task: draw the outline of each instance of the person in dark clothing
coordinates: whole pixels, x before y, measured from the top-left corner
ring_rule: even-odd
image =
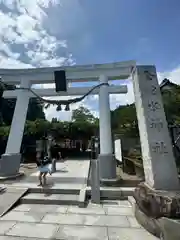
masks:
[[[61,157],[61,152],[59,150],[59,145],[57,143],[53,143],[51,146],[50,151],[52,160],[53,159],[59,160]]]
[[[50,153],[52,161],[52,167],[51,171],[52,173],[56,171],[56,161],[60,159],[61,159],[61,152],[59,150],[59,145],[54,141],[53,141],[51,146],[50,149]]]
[[[37,154],[37,158],[36,163],[39,170],[39,177],[38,175],[39,181],[39,185],[37,186],[41,186],[46,185],[47,181],[46,177],[49,172],[51,174],[50,170],[50,166],[51,162],[48,156],[44,154],[43,150],[42,152],[41,152]]]

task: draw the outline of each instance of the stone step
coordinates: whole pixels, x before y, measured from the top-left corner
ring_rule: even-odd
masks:
[[[42,193],[47,194],[67,194],[78,195],[80,192],[80,188],[72,188],[70,185],[69,187],[61,185],[62,186],[57,185],[57,186],[55,185],[54,187],[46,188],[39,187],[33,186],[29,186],[29,193],[35,193],[33,194],[37,193],[42,194]]]
[[[54,194],[79,194],[81,189],[83,185],[82,184],[58,183],[53,183],[51,182],[45,187],[38,186],[37,180],[33,181],[35,182],[22,182],[14,184],[13,183],[13,187],[18,188],[22,187],[27,188],[29,193],[37,193]]]
[[[126,199],[129,197],[127,196],[132,196],[134,191],[134,187],[100,187],[100,194],[102,201],[103,199],[105,200],[109,199],[110,200],[121,200]],[[86,190],[86,192],[87,196],[91,196],[91,187],[87,187]]]
[[[78,205],[79,203],[79,195],[71,194],[50,194],[34,193],[30,193],[28,194],[22,198],[21,198],[20,202],[24,204],[37,204],[54,205]]]

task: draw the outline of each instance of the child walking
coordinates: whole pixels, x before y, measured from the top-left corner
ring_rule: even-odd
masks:
[[[38,175],[39,182],[38,186],[42,186],[47,184],[47,180],[46,177],[48,173],[51,174],[50,167],[51,162],[48,156],[45,155],[43,151],[39,154],[37,154],[37,166],[39,170],[39,177]]]

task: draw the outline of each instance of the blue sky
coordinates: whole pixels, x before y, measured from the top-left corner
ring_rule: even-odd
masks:
[[[93,63],[117,61],[133,59],[142,64],[156,64],[158,71],[168,70],[175,67],[180,61],[180,47],[179,49],[180,35],[178,29],[180,26],[180,16],[179,12],[180,6],[180,2],[176,0],[171,1],[167,0],[123,0],[110,0],[112,1],[102,0],[97,1],[95,0],[84,0],[82,6],[83,7],[87,17],[86,24],[87,30],[86,34],[89,35],[89,40],[83,49],[83,51],[79,51],[79,45],[76,49],[71,41],[69,43],[70,50],[72,44],[73,54],[77,61],[77,63]],[[83,21],[83,19],[79,19],[79,21]],[[78,39],[82,39],[80,35]]]
[[[173,82],[180,83],[179,77],[180,71],[180,46],[179,48],[180,36],[179,30],[180,24],[180,13],[179,15],[180,4],[179,0],[108,0],[5,0],[0,0],[0,61],[1,67],[13,68],[22,67],[29,67],[50,66],[78,64],[101,63],[130,60],[136,60],[138,64],[155,64],[157,68],[159,78],[170,77]],[[123,95],[119,96],[111,96],[111,104],[112,108],[120,104],[124,104],[133,102],[133,95],[132,86],[128,84],[129,92],[125,99]],[[98,114],[98,104],[97,97],[92,96],[82,103],[88,107],[96,114]],[[54,108],[52,108],[46,112],[49,119],[55,115],[63,119],[70,113],[56,113]]]

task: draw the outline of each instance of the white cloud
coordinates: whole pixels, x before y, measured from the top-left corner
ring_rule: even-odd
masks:
[[[2,65],[4,54],[6,57],[6,59],[11,58],[16,59],[24,64],[24,68],[26,63],[28,64],[27,67],[32,66],[52,66],[65,64],[70,64],[73,62],[72,57],[68,52],[66,40],[59,39],[55,36],[50,34],[44,24],[48,16],[46,12],[48,9],[58,5],[61,1],[47,0],[0,0],[0,20],[1,24],[0,29],[0,59],[1,67],[9,67],[9,65],[3,66]],[[58,18],[57,14],[56,16],[57,20]],[[7,64],[7,61],[3,62]],[[6,7],[6,10],[3,9]],[[57,52],[59,53],[57,56]]]
[[[73,61],[72,56],[68,51],[66,39],[63,39],[57,35],[56,36],[49,32],[48,28],[45,24],[46,21],[50,21],[48,18],[47,11],[55,7],[57,10],[58,6],[64,1],[58,0],[0,0],[0,68],[22,68],[37,67],[68,65],[74,64],[74,59]],[[60,23],[61,27],[60,31],[63,31],[63,20],[61,17],[61,24],[59,21],[59,17],[56,11],[56,17],[54,14],[54,19]],[[50,108],[47,112],[47,116],[53,116],[52,112],[54,111],[54,108]],[[62,117],[70,113],[61,113]],[[53,25],[53,22],[51,22],[51,29]]]
[[[161,73],[158,73],[159,82],[160,82],[165,78],[169,79],[170,81],[176,84],[180,85],[180,65],[170,71],[166,71]]]
[[[67,39],[71,46],[80,47],[81,49],[89,44],[91,37],[89,34],[87,26],[87,18],[83,8],[79,1],[79,0],[26,0],[0,0],[0,20],[1,24],[0,29],[0,60],[1,68],[20,68],[39,67],[63,65],[71,65],[75,63],[72,56],[69,52],[67,44]],[[63,120],[71,118],[72,112],[56,112],[55,107],[50,107],[46,112],[47,118],[57,117]],[[83,103],[87,108],[89,106],[96,115],[96,112],[87,99],[83,102],[71,106],[71,110],[76,108]]]
[[[91,43],[92,39],[91,33],[89,29],[88,14],[80,1],[76,0],[0,0],[0,68],[24,68],[44,66],[69,65],[74,64],[74,60],[69,50],[69,45],[70,47],[82,52],[84,47],[86,50]],[[55,107],[50,107],[46,112],[47,118],[57,117],[62,120],[71,120],[72,110],[78,107],[82,104],[91,110],[94,115],[98,116],[98,96],[90,96],[83,101],[84,102],[71,105],[71,112],[56,112]],[[134,102],[134,98],[132,82],[127,81],[128,90],[127,94],[110,95],[110,99],[111,109],[114,109],[116,106],[121,105],[129,104]],[[173,82],[180,84],[180,65],[178,67],[168,72],[158,73],[159,81],[166,77],[170,79]],[[146,45],[146,39],[142,39],[143,43]]]
[[[33,66],[31,64],[27,64],[20,61],[16,59],[14,59],[10,57],[4,56],[1,52],[0,55],[0,64],[1,68],[12,68],[16,69],[21,68],[29,68]]]

